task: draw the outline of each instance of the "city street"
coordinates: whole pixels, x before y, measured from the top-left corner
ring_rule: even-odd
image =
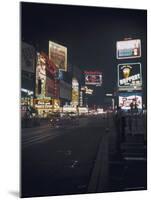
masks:
[[[21,32],[21,126],[21,197],[30,197],[60,195],[95,193],[140,190],[147,190],[147,129],[147,61],[147,14],[146,10],[103,8],[53,4],[38,4],[22,2],[21,7],[22,23]]]
[[[22,191],[25,196],[39,196],[47,194],[50,195],[75,194],[100,192],[115,191],[122,191],[142,189],[146,189],[146,156],[143,142],[143,136],[131,136],[127,135],[126,142],[121,144],[123,152],[122,153],[122,157],[118,157],[119,154],[116,151],[116,135],[112,117],[93,116],[82,119],[79,126],[75,127],[69,125],[66,129],[58,128],[52,128],[47,124],[39,127],[23,129],[22,134]],[[86,123],[82,123],[85,119]]]
[[[87,192],[87,190],[96,157],[98,147],[104,134],[104,127],[98,126],[91,127],[85,126],[78,128],[74,128],[70,127],[66,130],[49,128],[49,126],[41,127],[31,131],[23,131],[22,146],[22,179],[23,191],[25,196],[40,195],[48,193],[47,195],[80,193]]]

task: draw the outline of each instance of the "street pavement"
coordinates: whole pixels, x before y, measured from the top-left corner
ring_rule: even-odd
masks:
[[[104,123],[98,124],[96,117],[89,120],[87,119],[80,119],[80,125],[75,127],[69,125],[68,128],[52,128],[48,125],[34,129],[22,131],[22,169],[21,173],[22,177],[22,197],[36,196],[49,195],[74,194],[87,193],[87,189],[89,185],[89,179],[92,179],[91,174],[96,161],[96,157],[98,149],[105,131],[103,124]]]
[[[22,147],[21,148],[21,175],[22,181],[21,188],[23,197],[57,195],[90,193],[101,192],[124,191],[142,189],[146,189],[146,146],[144,143],[144,137],[143,133],[138,135],[136,134],[130,134],[126,130],[126,140],[121,145],[122,153],[117,152],[116,146],[117,138],[116,127],[115,129],[114,121],[112,116],[93,116],[79,119],[79,123],[75,126],[69,123],[68,126],[56,128],[52,128],[48,123],[39,127],[22,129],[21,140]],[[144,130],[142,126],[140,130]]]
[[[109,182],[110,188],[109,186],[109,191],[124,191],[139,190],[143,190],[147,189],[147,154],[146,133],[146,123],[144,120],[144,116],[140,115],[139,116],[132,118],[131,119],[132,127],[130,132],[129,122],[128,116],[126,119],[125,134],[125,140],[121,142],[120,146],[121,152],[117,152],[116,154],[110,152],[110,171],[109,169],[110,175],[109,174],[110,179]],[[114,130],[115,132],[113,135],[116,135],[116,131],[117,130],[112,129],[112,131]]]

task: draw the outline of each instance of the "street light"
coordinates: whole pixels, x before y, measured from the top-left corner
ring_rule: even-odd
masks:
[[[134,88],[135,98],[135,104],[136,102],[136,92],[137,86],[135,84]]]
[[[112,102],[112,109],[114,110],[115,109],[115,105],[114,94],[110,93],[106,93],[106,97],[113,97],[111,98]]]

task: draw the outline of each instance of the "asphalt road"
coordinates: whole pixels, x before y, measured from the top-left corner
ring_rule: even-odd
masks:
[[[113,120],[111,117],[106,118],[98,117],[97,116],[88,118],[80,119],[79,125],[73,126],[71,123],[64,127],[56,128],[51,128],[49,124],[44,125],[40,127],[32,128],[22,129],[21,140],[21,170],[21,177],[22,181],[21,188],[22,197],[45,196],[71,194],[80,194],[92,192],[107,192],[146,189],[146,182],[147,178],[146,173],[146,149],[143,142],[143,135],[137,137],[136,135],[126,136],[126,141],[121,144],[122,154],[120,157],[116,151],[116,139],[117,135]]]
[[[25,197],[32,196],[53,195],[70,194],[87,193],[87,190],[96,159],[98,148],[105,129],[101,122],[98,126],[95,119],[91,119],[88,127],[87,125],[88,119],[85,121],[81,121],[81,125],[77,127],[69,126],[65,128],[52,128],[48,125],[41,127],[33,129],[27,129],[22,131],[22,170],[21,174],[22,176],[22,196]],[[95,121],[93,125],[93,120]]]

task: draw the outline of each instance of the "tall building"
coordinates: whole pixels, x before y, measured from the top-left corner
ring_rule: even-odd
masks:
[[[82,72],[78,67],[74,66],[72,66],[71,71],[73,79],[72,80],[72,104],[76,106],[79,106],[81,104],[80,101],[80,89],[82,85],[81,86],[82,82]]]
[[[43,53],[37,53],[37,57],[36,74],[36,80],[35,97],[36,95],[35,103],[35,107],[38,111],[39,115],[46,115],[46,117],[48,113],[56,110],[59,109],[59,82],[57,78],[58,70],[55,65],[48,57],[45,53],[41,52]]]

